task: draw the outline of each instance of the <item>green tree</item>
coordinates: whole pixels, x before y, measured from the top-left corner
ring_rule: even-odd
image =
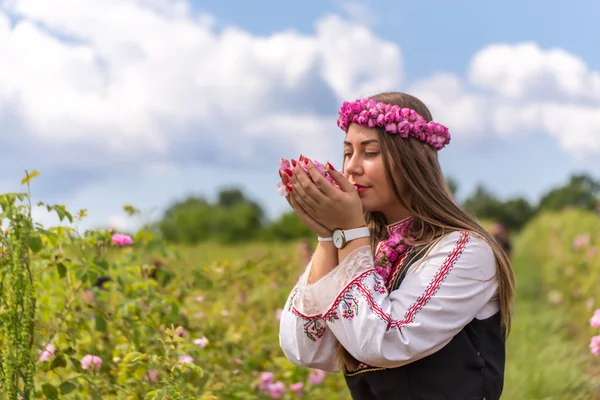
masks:
[[[277,219],[264,228],[263,237],[266,240],[280,240],[284,241],[289,240],[294,240],[302,238],[309,238],[314,237],[314,233],[304,225],[297,215],[292,211],[283,214]]]
[[[590,210],[594,210],[598,201],[598,196],[600,193],[600,182],[585,174],[571,176],[570,181],[564,186],[555,188],[551,190],[541,198],[538,207],[540,211],[545,210],[556,211],[561,210],[567,207],[573,207]]]
[[[214,240],[226,243],[233,243],[257,238],[262,228],[264,216],[264,211],[257,203],[245,197],[241,190],[229,188],[219,191],[217,203],[210,203],[202,197],[190,197],[169,207],[158,225],[161,233],[167,241],[179,243],[194,244],[209,240]]]
[[[478,185],[473,195],[466,199],[463,205],[465,209],[478,218],[490,219],[501,223],[511,230],[519,230],[526,224],[535,213],[535,208],[525,199],[521,197],[507,200],[505,203],[499,199],[482,185]]]

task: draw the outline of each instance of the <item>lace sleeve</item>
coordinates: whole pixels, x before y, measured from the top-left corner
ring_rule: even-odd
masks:
[[[328,274],[318,281],[312,284],[308,284],[307,280],[312,264],[312,259],[304,274],[300,278],[297,285],[298,291],[293,304],[297,310],[308,316],[321,316],[329,307],[334,301],[339,293],[351,282],[359,275],[368,270],[374,268],[371,246],[361,246],[353,251],[335,268]]]

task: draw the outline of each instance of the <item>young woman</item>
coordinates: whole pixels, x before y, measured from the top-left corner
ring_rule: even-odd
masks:
[[[319,243],[306,270],[291,292],[281,317],[280,344],[287,358],[296,364],[328,371],[343,371],[353,399],[456,400],[499,399],[503,388],[505,357],[505,339],[510,326],[514,288],[514,277],[510,261],[494,239],[453,201],[438,163],[437,152],[451,141],[447,128],[434,122],[427,107],[415,97],[401,93],[383,93],[368,99],[344,103],[339,112],[338,126],[345,132],[343,169],[339,173],[328,162],[326,169],[339,188],[324,178],[308,158],[292,161],[293,167],[281,174],[288,201],[299,217],[319,237]],[[308,174],[300,164],[305,163]]]

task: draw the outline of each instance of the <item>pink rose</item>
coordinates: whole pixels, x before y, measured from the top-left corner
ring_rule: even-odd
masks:
[[[273,373],[269,372],[263,372],[261,375],[259,387],[265,391],[272,382],[274,376]]]
[[[196,345],[201,349],[203,349],[208,345],[209,341],[206,337],[203,337],[201,338],[196,339],[192,342]]]
[[[281,398],[285,392],[286,387],[285,386],[281,381],[278,381],[274,383],[270,383],[267,388],[267,391],[271,398]]]
[[[386,252],[386,256],[390,262],[394,262],[398,258],[398,254],[392,249],[387,249]]]
[[[590,347],[590,349],[593,355],[600,356],[600,336],[595,336],[591,338]]]
[[[294,384],[292,384],[289,386],[290,390],[296,394],[296,396],[300,397],[302,396],[302,392],[304,385],[304,383],[302,382],[298,382]]]
[[[51,344],[47,344],[44,351],[41,352],[40,356],[39,361],[43,362],[51,359],[55,356],[56,348]]]
[[[376,273],[386,281],[390,274],[390,270],[388,268],[384,268],[379,266],[376,266],[375,269]]]
[[[80,360],[82,369],[87,370],[97,371],[101,368],[102,364],[102,360],[100,357],[93,355],[87,354]]]
[[[591,327],[598,328],[600,328],[600,309],[596,309],[594,313],[589,322]]]
[[[112,241],[113,245],[121,247],[133,244],[133,240],[130,236],[122,234],[113,234],[112,239]]]
[[[318,385],[322,383],[326,376],[326,372],[322,370],[316,369],[312,369],[309,373],[308,379],[310,383],[314,385]]]
[[[149,379],[153,382],[157,382],[158,380],[157,376],[158,374],[158,370],[150,370],[147,372]]]

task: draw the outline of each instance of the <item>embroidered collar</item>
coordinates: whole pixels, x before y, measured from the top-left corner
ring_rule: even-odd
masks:
[[[400,221],[387,225],[388,234],[391,234],[397,231],[401,228],[408,224],[411,221],[412,217],[408,217]]]

